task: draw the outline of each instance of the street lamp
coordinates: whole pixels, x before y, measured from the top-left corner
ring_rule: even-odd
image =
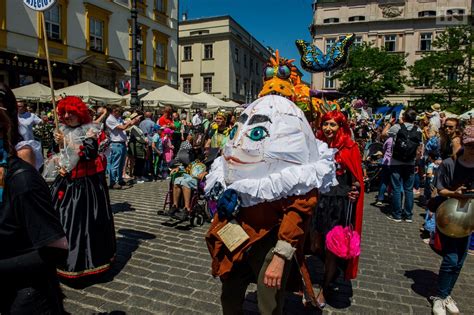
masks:
[[[137,19],[138,17],[137,4],[137,0],[132,0],[131,16],[132,22],[132,57],[131,80],[130,94],[131,98],[130,101],[130,105],[132,109],[136,109],[140,106],[140,102],[138,96],[138,87],[140,78],[139,67],[139,62],[137,57],[139,49],[137,31],[138,33],[138,23]]]

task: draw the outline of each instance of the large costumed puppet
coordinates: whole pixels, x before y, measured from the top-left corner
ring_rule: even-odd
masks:
[[[219,195],[218,210],[206,236],[206,240],[212,259],[212,275],[221,277],[222,283],[221,301],[224,313],[241,313],[247,285],[253,281],[257,282],[258,307],[262,314],[281,314],[285,289],[291,265],[295,264],[303,275],[304,298],[314,303],[315,299],[304,258],[303,247],[310,221],[311,213],[317,202],[318,191],[327,191],[336,183],[334,158],[335,150],[331,149],[323,142],[316,139],[304,114],[293,102],[279,95],[267,95],[258,99],[246,108],[231,131],[222,155],[212,165],[205,190],[209,194]],[[277,89],[286,93],[288,85]]]

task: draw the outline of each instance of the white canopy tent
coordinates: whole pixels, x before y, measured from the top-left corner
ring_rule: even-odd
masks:
[[[32,84],[26,85],[12,90],[17,100],[22,100],[40,102],[46,102],[50,101],[51,97],[51,89],[47,86],[37,82]]]
[[[231,100],[224,102],[227,103],[228,106],[231,107],[236,108],[242,105],[238,103]]]
[[[71,86],[55,91],[55,96],[77,96],[83,99],[84,102],[89,103],[96,103],[111,104],[124,105],[125,100],[122,96],[104,88],[100,86],[94,84],[88,81]]]
[[[200,93],[192,96],[197,99],[205,103],[207,103],[206,109],[210,112],[214,112],[221,108],[228,106],[228,104],[224,101],[212,95],[205,93],[207,92],[202,92]]]
[[[448,111],[441,111],[445,113],[446,118],[456,118],[459,116],[455,114]]]
[[[474,108],[466,112],[459,116],[460,119],[464,120],[468,120],[472,118],[474,118]]]
[[[192,96],[166,85],[165,85],[150,92],[144,97],[142,99],[144,106],[152,107],[156,107],[171,106],[179,109],[200,108],[206,105],[206,103],[202,101],[197,99]]]
[[[146,89],[141,89],[138,91],[138,95],[139,99],[141,99],[150,92]],[[123,97],[125,100],[127,106],[130,106],[131,94],[128,94]]]

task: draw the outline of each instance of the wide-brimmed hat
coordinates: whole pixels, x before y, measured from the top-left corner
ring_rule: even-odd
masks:
[[[129,118],[133,120],[134,119],[139,116],[138,113],[134,113],[132,114],[131,114]]]
[[[441,105],[437,103],[436,103],[432,105],[431,108],[436,111],[442,110],[441,109]]]

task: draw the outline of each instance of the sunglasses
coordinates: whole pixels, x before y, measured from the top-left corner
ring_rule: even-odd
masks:
[[[284,65],[283,66],[279,66],[271,67],[269,66],[265,67],[264,72],[264,80],[266,81],[271,79],[276,76],[281,79],[285,80],[289,78],[290,78],[291,72],[290,68],[288,66]]]

